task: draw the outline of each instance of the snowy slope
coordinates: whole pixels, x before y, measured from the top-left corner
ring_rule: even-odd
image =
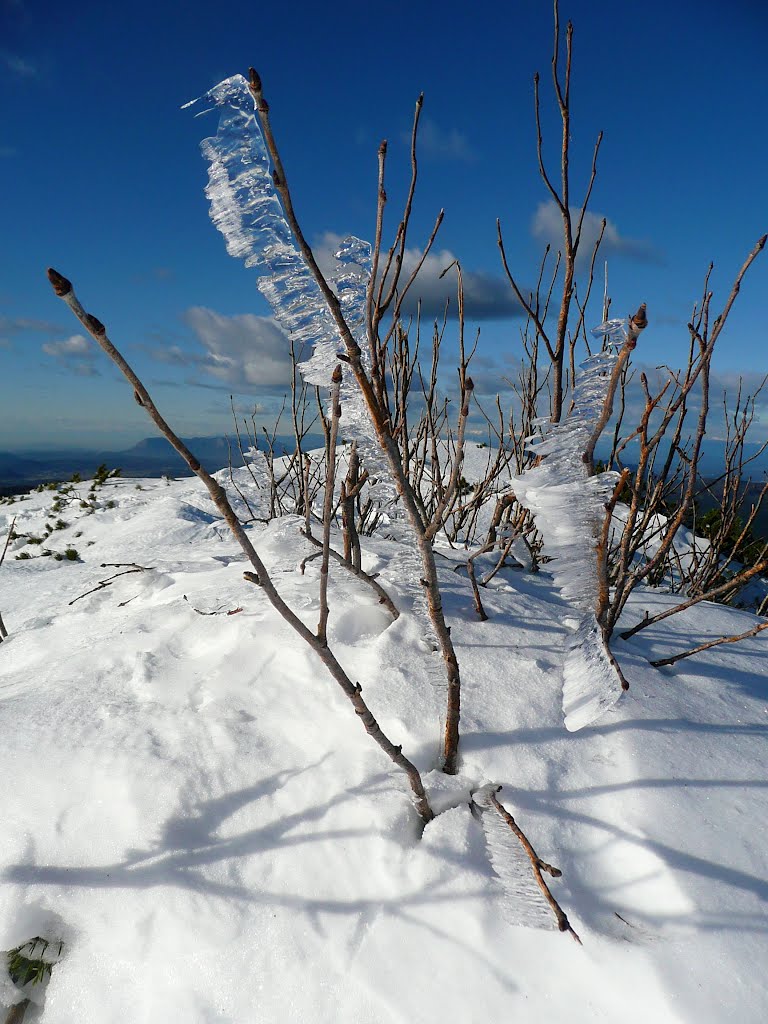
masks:
[[[112,1024],[151,1021],[344,1024],[485,1024],[493,1022],[760,1022],[768,1016],[768,882],[768,805],[764,767],[768,729],[765,634],[656,671],[647,662],[715,635],[744,630],[754,617],[705,604],[615,646],[632,689],[600,723],[577,734],[566,733],[561,716],[561,667],[566,647],[565,607],[546,574],[500,573],[483,597],[490,621],[477,622],[466,580],[450,552],[438,559],[464,680],[462,779],[474,787],[492,780],[541,855],[564,871],[553,888],[583,940],[518,925],[519,907],[506,899],[487,859],[482,831],[461,800],[430,823],[421,839],[404,781],[367,737],[330,677],[242,575],[244,559],[197,481],[115,481],[101,489],[98,512],[64,511],[67,527],[51,535],[49,547],[76,546],[80,562],[14,556],[41,549],[15,540],[0,573],[0,608],[10,635],[0,646],[0,778],[4,779],[0,844],[0,949],[41,933],[67,943],[35,1018],[47,1024]],[[365,568],[375,572],[405,611],[394,624],[368,588],[333,568],[330,640],[392,738],[427,773],[436,760],[443,693],[433,687],[401,584],[386,572],[397,545],[364,540]],[[282,591],[309,624],[316,626],[318,561],[296,570],[309,548],[293,519],[249,528]],[[50,517],[50,492],[0,510],[0,537],[15,511],[18,531],[39,534]],[[626,613],[628,622],[672,599],[646,590]],[[101,563],[135,563],[144,567],[73,603],[68,603],[122,569]],[[8,987],[0,987],[0,1005],[11,1005]]]

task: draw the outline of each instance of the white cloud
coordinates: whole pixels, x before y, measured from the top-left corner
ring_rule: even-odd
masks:
[[[43,351],[47,354],[59,358],[66,358],[72,356],[80,356],[91,357],[95,354],[92,345],[84,336],[78,334],[70,337],[60,342],[53,342],[47,343],[42,346]]]
[[[456,128],[444,129],[430,118],[423,116],[420,120],[417,139],[417,154],[440,160],[446,160],[470,163],[475,161],[477,157],[466,136]],[[411,131],[401,133],[401,138],[404,144],[410,147],[411,141]]]
[[[0,332],[6,335],[11,335],[22,334],[26,332],[35,332],[53,334],[53,335],[65,333],[65,330],[57,324],[47,321],[24,317],[9,317],[0,315]]]
[[[94,363],[99,353],[94,343],[90,342],[85,336],[77,334],[61,341],[43,343],[42,350],[57,361],[61,367],[78,376],[98,376],[99,372]]]
[[[449,249],[432,250],[427,257],[404,303],[403,312],[408,315],[415,313],[420,300],[422,315],[427,318],[442,317],[448,303],[448,316],[455,319],[458,313],[457,294],[457,277],[455,268],[441,278],[443,271],[455,262],[456,256]],[[521,309],[507,281],[500,276],[483,271],[473,271],[463,268],[465,315],[468,320],[502,319],[521,315]],[[333,255],[342,239],[341,235],[326,231],[312,247],[321,269],[328,276],[333,271]],[[421,250],[414,248],[406,248],[403,259],[403,269],[400,280],[401,286],[405,284],[420,260]]]
[[[618,255],[641,262],[652,263],[662,262],[662,253],[648,241],[626,237],[621,235],[615,223],[606,218],[606,226],[600,250],[602,256]],[[551,246],[556,250],[563,250],[563,225],[560,210],[553,199],[539,203],[532,220],[531,231],[533,237]],[[588,262],[600,233],[603,219],[603,215],[587,210],[583,221],[578,259],[582,262]],[[580,213],[580,208],[571,207],[571,215],[574,234]]]
[[[169,358],[164,361],[197,366],[224,384],[242,389],[242,385],[257,386],[284,386],[290,383],[292,372],[287,338],[273,318],[247,314],[226,316],[205,307],[191,307],[184,315],[184,319],[206,350],[205,356],[191,355],[176,347],[168,351]]]

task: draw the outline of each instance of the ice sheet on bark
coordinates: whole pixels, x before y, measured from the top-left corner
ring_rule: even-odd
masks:
[[[514,925],[556,930],[557,924],[552,911],[534,877],[530,858],[518,838],[512,831],[493,805],[490,798],[498,792],[498,786],[489,784],[473,792],[472,801],[480,810],[480,822],[484,832],[489,858],[506,896],[502,906],[505,917]]]
[[[606,509],[619,475],[611,471],[589,476],[582,456],[600,417],[610,373],[618,357],[614,348],[625,340],[626,320],[613,320],[601,325],[592,333],[605,339],[606,349],[583,362],[573,397],[573,410],[563,422],[554,424],[547,420],[536,421],[542,435],[529,439],[528,449],[543,460],[511,482],[518,500],[533,512],[544,541],[544,552],[552,559],[547,565],[563,597],[570,603],[578,620],[564,668],[563,703],[565,726],[573,731],[595,722],[622,695],[621,682],[606,649],[595,616],[599,585],[596,548]]]

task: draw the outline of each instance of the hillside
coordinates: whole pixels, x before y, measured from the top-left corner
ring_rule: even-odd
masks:
[[[492,1022],[763,1022],[768,1001],[768,882],[766,635],[709,651],[658,671],[648,661],[755,623],[749,614],[705,603],[614,646],[632,689],[596,726],[571,734],[562,725],[560,673],[567,635],[567,610],[546,573],[500,572],[483,595],[489,621],[478,622],[459,553],[441,549],[440,570],[448,616],[463,672],[462,761],[458,784],[433,771],[426,779],[447,807],[421,835],[403,780],[370,741],[327,673],[243,576],[244,558],[197,480],[113,480],[104,485],[92,516],[71,508],[49,546],[77,550],[78,561],[45,559],[20,536],[0,569],[0,609],[10,636],[0,647],[0,777],[6,780],[2,800],[0,949],[43,934],[66,944],[38,1009],[25,1018],[49,1024],[136,1024],[152,1021],[338,1024],[485,1024]],[[387,730],[424,773],[435,767],[443,694],[432,685],[390,541],[364,539],[364,569],[374,572],[404,612],[394,623],[370,591],[335,566],[332,571],[330,641]],[[564,871],[553,887],[584,946],[553,930],[525,927],[525,902],[506,899],[486,855],[483,831],[468,810],[467,793],[488,781],[504,785],[500,795],[543,857]],[[298,565],[311,549],[290,517],[247,528],[288,602],[315,628],[319,561]],[[15,512],[18,532],[40,534],[54,496],[42,492],[0,512],[0,539]],[[632,600],[627,623],[672,599],[645,589]],[[20,997],[0,986],[0,1007]]]

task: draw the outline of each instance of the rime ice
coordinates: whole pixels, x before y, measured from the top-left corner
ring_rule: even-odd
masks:
[[[595,614],[598,591],[598,572],[595,552],[598,535],[605,516],[605,506],[619,477],[615,472],[603,472],[589,477],[582,457],[598,421],[602,409],[606,383],[617,357],[614,348],[625,340],[625,321],[611,320],[592,332],[606,338],[607,348],[583,362],[573,397],[573,411],[564,421],[554,424],[546,420],[538,420],[543,436],[529,441],[529,449],[544,460],[512,481],[517,499],[533,512],[544,539],[546,553],[553,559],[548,566],[562,595],[573,607],[580,620],[573,635],[563,674],[563,707],[566,727],[573,731],[592,723],[619,699],[622,692],[620,680],[605,648]]]

